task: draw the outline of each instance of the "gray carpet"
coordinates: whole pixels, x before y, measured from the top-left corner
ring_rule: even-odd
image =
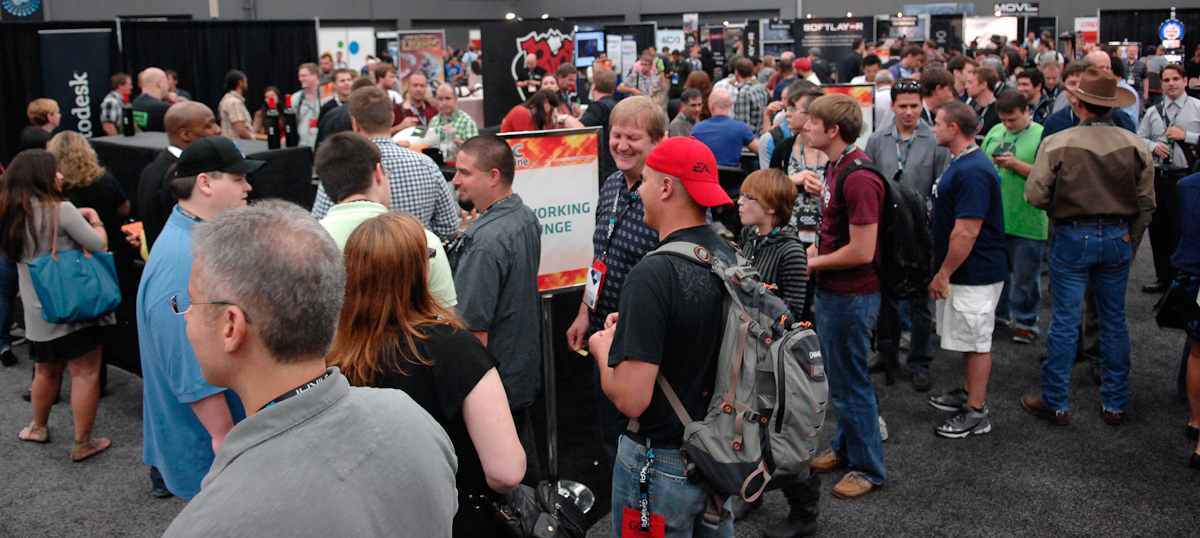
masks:
[[[840,475],[824,475],[820,536],[1191,536],[1200,534],[1200,473],[1186,468],[1186,456],[1196,445],[1183,437],[1188,405],[1176,396],[1175,381],[1183,335],[1156,329],[1150,309],[1154,299],[1137,290],[1151,278],[1149,247],[1146,241],[1131,280],[1128,303],[1134,365],[1130,403],[1125,424],[1114,428],[1101,422],[1098,390],[1081,364],[1072,379],[1072,420],[1069,426],[1055,428],[1021,411],[1017,399],[1024,394],[1038,394],[1044,339],[1028,347],[1011,343],[1011,330],[997,332],[989,397],[993,432],[956,441],[936,437],[931,430],[947,416],[925,404],[926,398],[961,383],[961,358],[939,350],[933,366],[934,391],[924,395],[913,392],[905,377],[892,386],[884,386],[882,375],[875,375],[881,407],[892,437],[884,446],[889,476],[886,486],[858,500],[840,500],[827,495]],[[0,536],[159,536],[186,501],[151,497],[146,466],[141,463],[141,379],[117,369],[110,370],[109,395],[101,400],[95,434],[112,438],[113,448],[81,464],[69,461],[72,425],[67,402],[54,406],[50,422],[52,442],[42,446],[18,441],[15,433],[29,421],[29,406],[18,397],[28,386],[30,365],[20,347],[21,365],[0,371],[0,416],[6,417],[0,435]],[[737,536],[758,536],[763,526],[787,513],[781,494],[771,492],[763,509],[737,524]],[[602,516],[588,536],[611,537],[611,520]],[[1050,313],[1043,308],[1043,335]]]

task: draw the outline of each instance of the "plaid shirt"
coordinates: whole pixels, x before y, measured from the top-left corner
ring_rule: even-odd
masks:
[[[769,98],[765,86],[756,79],[750,79],[738,84],[738,92],[733,105],[732,117],[747,124],[753,132],[760,132],[765,108],[768,104]]]
[[[456,109],[449,121],[445,120],[442,114],[437,114],[429,123],[428,127],[430,130],[437,129],[446,124],[452,125],[455,129],[455,137],[465,141],[478,135],[478,126],[472,117],[460,109]]]
[[[391,196],[390,210],[394,212],[406,212],[412,214],[422,221],[423,225],[444,241],[452,238],[458,233],[461,220],[460,210],[439,168],[429,157],[411,150],[399,147],[391,138],[385,137],[370,138],[379,148],[382,154],[382,164],[388,177]],[[323,218],[334,204],[321,185],[312,209],[312,215],[319,220]]]
[[[124,96],[114,91],[108,93],[103,100],[101,104],[101,112],[100,119],[101,123],[112,123],[119,128],[121,124],[122,106],[124,100]]]

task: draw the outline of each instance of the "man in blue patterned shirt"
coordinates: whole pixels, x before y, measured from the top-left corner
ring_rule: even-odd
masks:
[[[101,105],[101,124],[106,136],[118,136],[120,124],[121,126],[122,107],[124,96],[132,91],[132,79],[127,73],[117,73],[112,76],[110,82],[110,92],[105,97]]]
[[[394,113],[388,95],[376,87],[366,87],[353,91],[347,104],[355,131],[369,138],[380,148],[384,168],[388,176],[391,193],[390,210],[411,213],[422,221],[423,225],[444,241],[456,236],[461,222],[460,210],[438,166],[427,156],[398,146],[388,135]],[[334,203],[320,186],[311,212],[316,219],[323,219]]]

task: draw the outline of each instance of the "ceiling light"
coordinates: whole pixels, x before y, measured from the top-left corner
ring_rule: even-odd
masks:
[[[540,18],[544,20],[549,18],[549,15],[547,14],[542,14]]]
[[[512,20],[516,18],[516,17],[515,13],[510,12],[505,15],[505,19],[508,20]]]

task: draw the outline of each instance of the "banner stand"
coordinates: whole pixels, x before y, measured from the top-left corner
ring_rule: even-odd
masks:
[[[544,387],[544,396],[546,407],[546,431],[548,454],[548,468],[549,480],[556,485],[560,493],[571,500],[585,513],[589,512],[595,502],[595,495],[585,484],[570,480],[560,480],[558,464],[558,432],[556,375],[553,332],[552,300],[556,294],[573,292],[581,290],[584,286],[565,287],[541,294],[541,323]]]

